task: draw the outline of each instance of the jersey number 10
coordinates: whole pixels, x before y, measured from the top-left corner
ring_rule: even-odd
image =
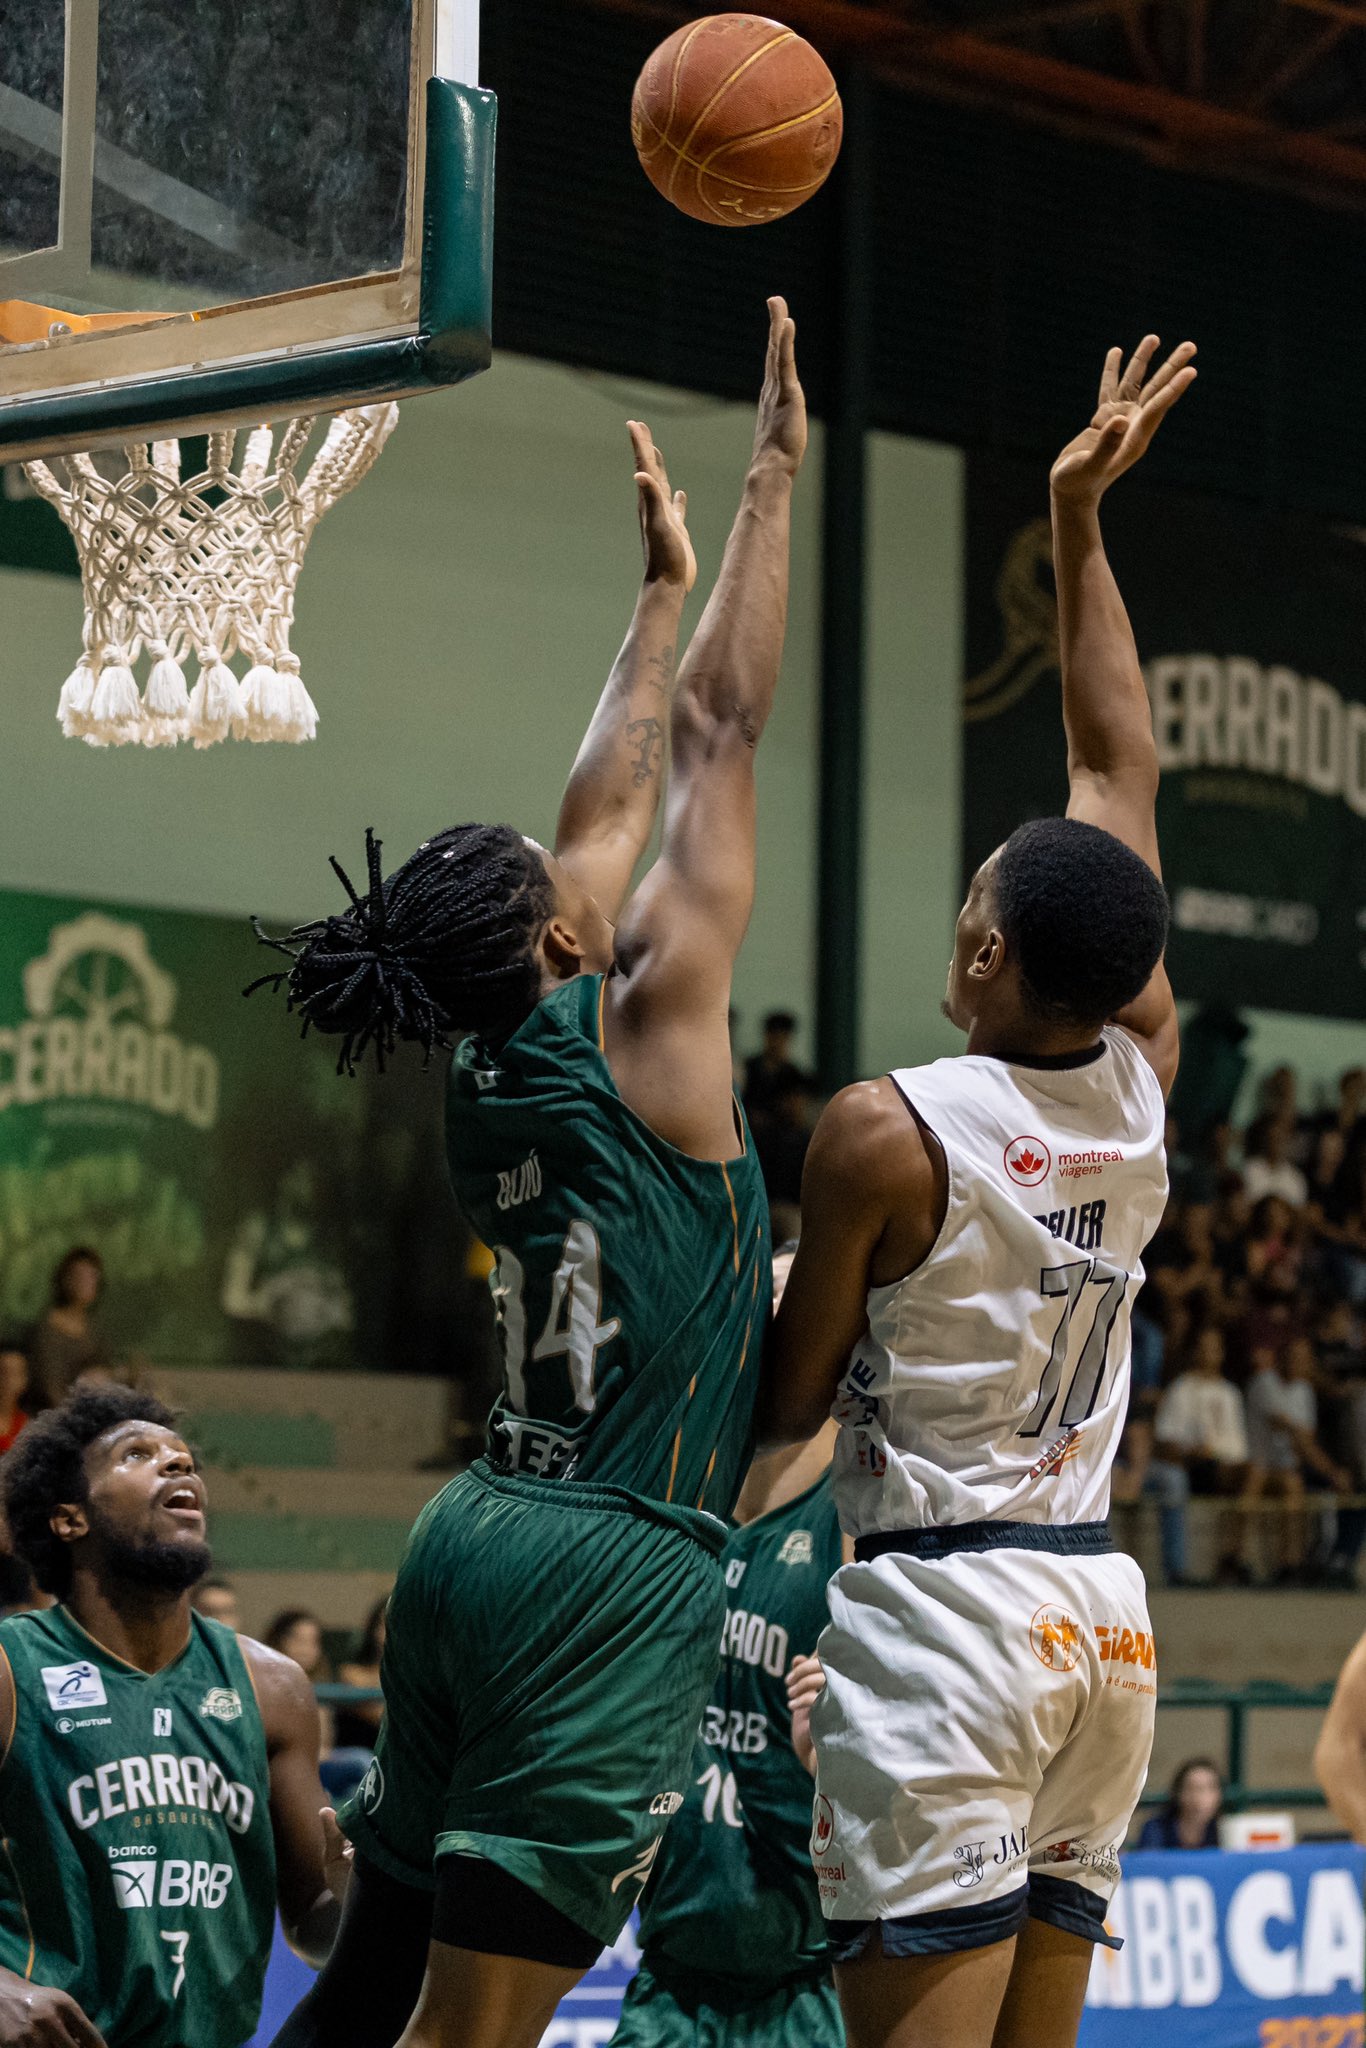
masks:
[[[552,1283],[551,1299],[545,1325],[530,1354],[535,1363],[562,1354],[567,1360],[573,1403],[580,1413],[591,1414],[596,1403],[595,1362],[597,1351],[620,1331],[619,1317],[601,1322],[601,1251],[596,1231],[585,1219],[574,1219],[567,1232]],[[508,1399],[515,1413],[528,1414],[525,1374],[527,1352],[524,1269],[518,1257],[505,1247],[496,1247],[492,1286],[503,1353]]]
[[[1086,1420],[1093,1412],[1105,1372],[1110,1335],[1124,1299],[1128,1276],[1093,1259],[1041,1271],[1040,1285],[1043,1296],[1062,1300],[1062,1309],[1034,1408],[1019,1435],[1024,1438],[1039,1437],[1049,1424],[1066,1369],[1072,1367],[1064,1404],[1054,1426],[1066,1428]],[[1089,1329],[1080,1311],[1088,1289],[1097,1289]]]

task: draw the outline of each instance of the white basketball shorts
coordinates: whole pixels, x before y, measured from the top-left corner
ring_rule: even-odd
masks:
[[[1155,1723],[1156,1667],[1142,1572],[1124,1554],[1072,1555],[1003,1547],[928,1558],[897,1552],[842,1567],[830,1586],[831,1622],[818,1643],[827,1681],[811,1716],[818,1766],[811,1853],[836,1962],[863,1953],[879,1923],[883,1953],[908,1956],[978,1947],[1017,1934],[1028,1914],[1112,1947],[1103,1919],[1118,1877],[1118,1853],[1144,1785]]]

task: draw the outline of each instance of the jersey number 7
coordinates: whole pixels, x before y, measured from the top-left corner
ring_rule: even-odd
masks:
[[[1036,1439],[1049,1424],[1065,1372],[1071,1368],[1066,1396],[1055,1426],[1070,1427],[1087,1419],[1094,1409],[1106,1368],[1109,1338],[1124,1299],[1128,1276],[1093,1259],[1042,1270],[1039,1289],[1046,1298],[1060,1298],[1063,1305],[1035,1405],[1019,1436]],[[1088,1289],[1095,1289],[1094,1310],[1089,1326],[1080,1312]]]

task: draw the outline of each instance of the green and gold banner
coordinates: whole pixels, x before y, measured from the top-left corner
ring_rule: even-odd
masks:
[[[1103,515],[1109,553],[1133,620],[1152,705],[1163,776],[1157,821],[1173,913],[1170,971],[1178,996],[1329,1016],[1366,1017],[1366,543],[1353,535],[1265,518],[1246,508],[1148,489],[1127,478],[1106,498]],[[1037,466],[975,458],[969,465],[965,662],[964,855],[968,874],[1022,820],[1065,808],[1066,778],[1046,476]]]
[[[106,1263],[105,1325],[116,1350],[161,1362],[448,1369],[463,1275],[462,1240],[444,1175],[440,1144],[440,1073],[403,1060],[386,1077],[338,1078],[332,1041],[300,1041],[297,1024],[268,992],[243,1000],[243,986],[279,961],[259,949],[244,921],[0,891],[0,1328],[29,1324],[46,1305],[52,1268],[72,1244],[93,1244]]]

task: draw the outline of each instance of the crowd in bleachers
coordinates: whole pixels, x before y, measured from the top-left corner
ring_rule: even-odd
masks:
[[[1342,1074],[1334,1102],[1314,1112],[1303,1107],[1294,1071],[1282,1066],[1263,1082],[1256,1114],[1242,1131],[1218,1122],[1199,1146],[1188,1146],[1175,1123],[1168,1131],[1172,1191],[1166,1217],[1145,1258],[1148,1278],[1134,1316],[1133,1393],[1116,1482],[1116,1499],[1156,1503],[1165,1576],[1177,1584],[1192,1579],[1189,1505],[1193,1497],[1217,1502],[1214,1572],[1218,1582],[1353,1585],[1366,1533],[1366,1068]]]

